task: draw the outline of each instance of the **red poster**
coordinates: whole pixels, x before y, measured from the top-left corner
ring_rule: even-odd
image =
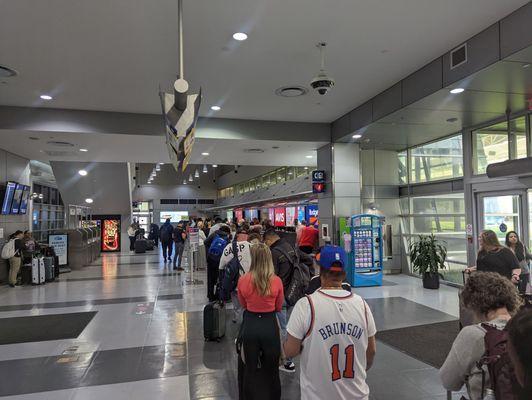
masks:
[[[120,251],[120,220],[103,219],[101,228],[102,230],[102,252],[116,252]]]
[[[238,223],[244,219],[243,216],[243,209],[236,209],[235,212],[235,217],[236,221],[233,221],[237,223]]]
[[[275,208],[274,212],[275,216],[274,226],[279,227],[284,227],[286,224],[286,212],[285,208]]]

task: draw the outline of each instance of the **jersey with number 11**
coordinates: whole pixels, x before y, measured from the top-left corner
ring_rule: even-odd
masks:
[[[368,338],[374,336],[376,332],[375,324],[371,312],[364,301],[360,296],[341,290],[328,290],[320,289],[307,298],[302,298],[294,308],[288,328],[288,332],[293,336],[303,340],[303,348],[301,358],[301,400],[308,400],[326,399],[331,400],[365,400],[369,398],[369,388],[366,382],[366,351],[368,344]]]

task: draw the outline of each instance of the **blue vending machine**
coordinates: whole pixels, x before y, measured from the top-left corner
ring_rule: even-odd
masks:
[[[350,232],[351,238],[350,259],[351,267],[349,273],[349,280],[352,286],[356,287],[377,286],[382,286],[383,262],[382,231],[382,218],[378,216],[369,214],[361,214],[357,215],[353,215],[350,220]]]

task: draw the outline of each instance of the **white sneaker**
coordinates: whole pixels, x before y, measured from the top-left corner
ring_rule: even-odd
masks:
[[[279,370],[282,371],[289,373],[294,373],[296,368],[295,364],[293,362],[289,361],[287,362],[286,362],[282,365],[279,366]]]

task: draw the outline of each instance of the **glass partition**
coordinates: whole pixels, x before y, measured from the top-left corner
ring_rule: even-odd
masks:
[[[463,162],[462,139],[461,135],[455,136],[410,149],[410,179],[411,183],[428,182],[444,179],[450,179],[463,176]],[[400,177],[401,175],[401,159],[400,161]]]

